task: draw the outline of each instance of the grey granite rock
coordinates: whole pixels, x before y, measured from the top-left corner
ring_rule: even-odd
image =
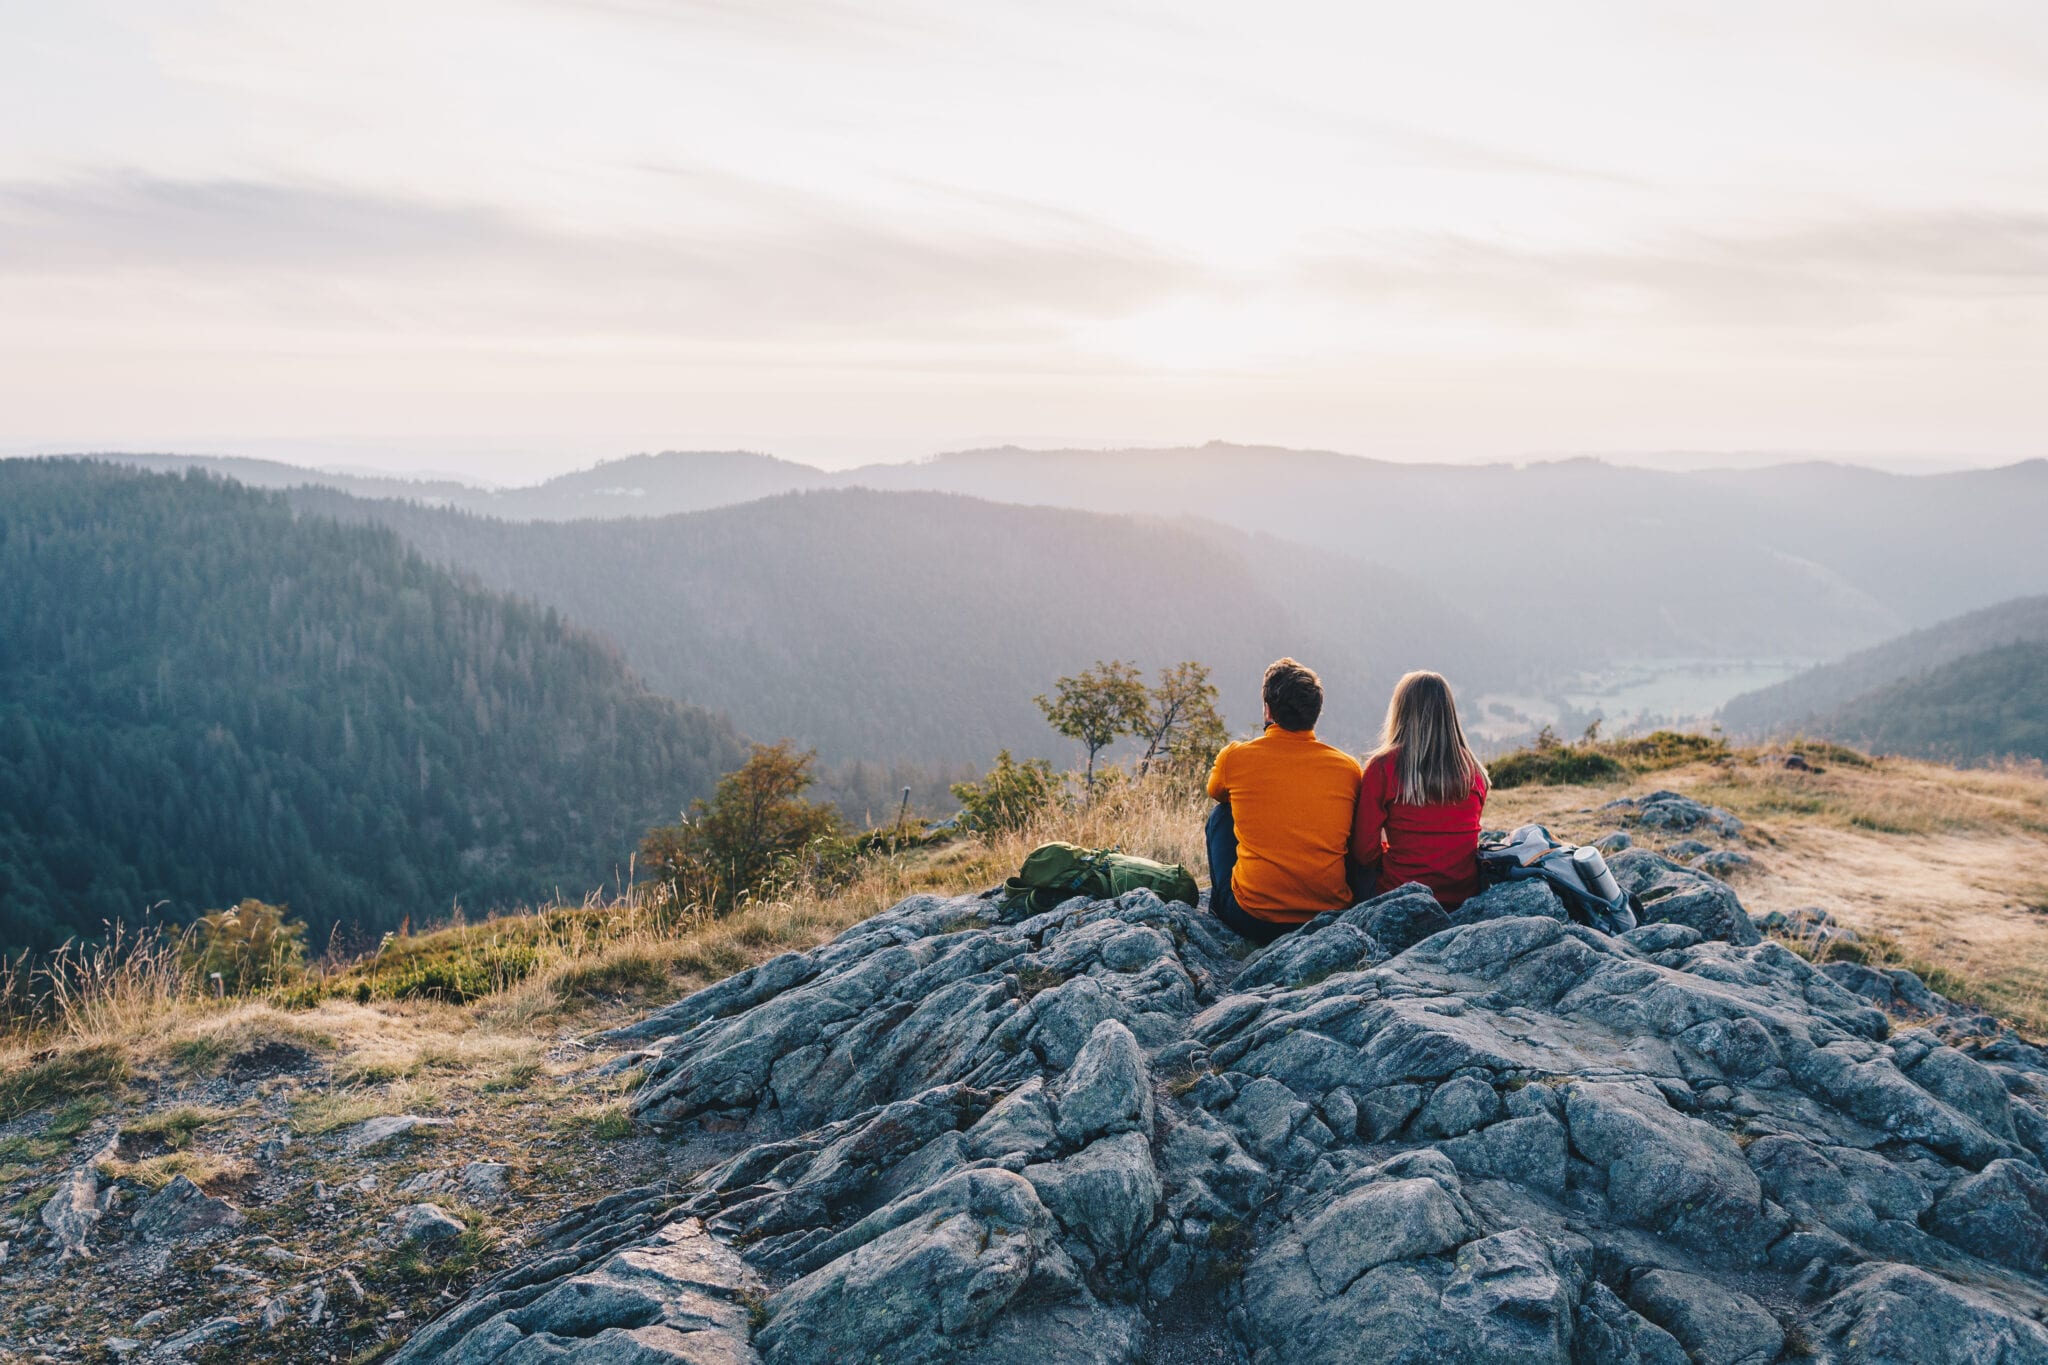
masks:
[[[2048,1251],[2048,1180],[2037,1166],[2003,1158],[1954,1183],[1934,1205],[1928,1217],[1929,1230],[1964,1251],[2029,1274],[2040,1274]]]
[[[1341,920],[1313,933],[1294,933],[1282,937],[1252,960],[1236,980],[1237,989],[1246,990],[1269,984],[1296,986],[1321,979],[1339,971],[1348,971],[1379,956],[1378,946],[1366,932]]]
[[[217,1229],[239,1227],[246,1221],[243,1215],[225,1200],[208,1196],[186,1176],[179,1175],[137,1207],[131,1226],[135,1235],[145,1241],[161,1241],[181,1239]]]
[[[1503,1111],[1502,1102],[1491,1085],[1475,1077],[1464,1076],[1454,1078],[1437,1087],[1425,1104],[1415,1124],[1423,1136],[1437,1139],[1458,1137],[1500,1117]]]
[[[350,1155],[362,1155],[377,1151],[403,1138],[419,1132],[453,1126],[450,1120],[409,1115],[376,1116],[348,1130],[343,1137],[343,1150]]]
[[[465,1230],[464,1224],[434,1203],[419,1203],[402,1208],[398,1214],[399,1237],[405,1242],[429,1245],[449,1241],[461,1236]]]
[[[1419,883],[1406,883],[1343,912],[1338,922],[1354,926],[1391,954],[1401,953],[1450,926],[1449,920],[1433,893]]]
[[[1688,1355],[1671,1334],[1640,1316],[1603,1284],[1592,1284],[1578,1307],[1575,1346],[1584,1365],[1689,1365]]]
[[[1909,1265],[1878,1264],[1856,1269],[1815,1315],[1815,1328],[1841,1365],[2044,1365],[2048,1360],[2048,1331],[1987,1288],[1962,1284]]]
[[[1889,972],[1822,969],[1758,934],[1733,888],[1651,853],[1627,848],[1611,862],[1649,900],[1650,922],[1618,939],[1558,918],[1535,892],[1491,893],[1457,924],[1412,886],[1317,920],[1243,964],[1206,913],[1140,893],[1033,914],[973,898],[913,897],[810,952],[776,959],[605,1037],[648,1073],[635,1110],[658,1134],[743,1129],[742,1147],[676,1186],[625,1191],[571,1214],[402,1349],[398,1362],[817,1362],[842,1360],[1137,1363],[1154,1329],[1198,1317],[1253,1365],[1371,1361],[1759,1362],[1806,1341],[1834,1361],[2047,1361],[2040,1153],[2048,1148],[2048,1054]]]
[[[1112,1018],[1096,1026],[1070,1068],[1054,1089],[1057,1131],[1064,1140],[1078,1146],[1108,1134],[1137,1131],[1150,1135],[1154,1103],[1149,1072],[1142,1052],[1130,1030]]]
[[[1752,1298],[1701,1275],[1653,1269],[1635,1277],[1630,1287],[1629,1301],[1644,1317],[1669,1331],[1698,1365],[1768,1365],[1777,1360],[1784,1346],[1784,1332],[1775,1318]]]
[[[1661,790],[1642,797],[1613,802],[1606,808],[1618,811],[1623,822],[1668,833],[1687,833],[1703,830],[1728,838],[1739,836],[1742,822],[1728,811],[1667,790]]]
[[[1502,882],[1465,901],[1449,918],[1450,925],[1460,926],[1488,920],[1532,916],[1566,921],[1571,917],[1563,902],[1547,882],[1536,877],[1522,880]]]
[[[97,1176],[92,1166],[88,1164],[74,1169],[62,1181],[42,1206],[40,1220],[58,1247],[61,1261],[90,1256],[87,1241],[102,1214]]]
[[[1762,938],[1732,889],[1713,877],[1644,849],[1632,848],[1609,860],[1609,867],[1624,890],[1634,892],[1644,903],[1643,923],[1679,923],[1697,930],[1703,938],[1723,940],[1744,946],[1758,944]]]

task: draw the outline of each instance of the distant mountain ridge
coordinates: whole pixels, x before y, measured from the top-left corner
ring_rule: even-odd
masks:
[[[1212,443],[1201,447],[1120,451],[988,449],[831,473],[762,454],[719,452],[634,456],[519,490],[393,489],[385,483],[272,466],[258,472],[273,487],[312,482],[368,497],[399,497],[511,519],[660,516],[725,506],[783,492],[863,487],[884,491],[952,492],[999,502],[1109,513],[1196,517],[1405,570],[1472,614],[1519,654],[1546,647],[1565,629],[1581,657],[1829,658],[2019,592],[2048,592],[2048,460],[1995,469],[1908,476],[1822,462],[1677,474],[1576,459],[1520,466],[1407,464],[1318,451]]]
[[[307,486],[330,488],[360,497],[402,499],[512,520],[564,520],[656,516],[733,504],[831,482],[823,471],[768,455],[742,451],[636,454],[518,488],[491,488],[443,479],[418,480],[306,468],[274,461],[238,457],[112,454],[87,456],[159,472],[199,469],[228,476],[252,487],[281,490]]]
[[[742,744],[724,718],[648,691],[605,644],[550,612],[465,583],[408,550],[389,530],[294,514],[281,496],[198,475],[159,476],[82,461],[0,461],[0,949],[45,948],[157,907],[172,921],[249,897],[288,903],[321,943],[330,927],[371,933],[446,915],[454,902],[474,910],[591,890],[623,866],[645,828],[709,789],[742,758]]]
[[[430,558],[476,576],[485,585],[541,601],[616,639],[637,671],[662,690],[723,711],[751,735],[794,737],[835,763],[852,759],[985,763],[999,747],[1067,759],[1070,747],[1048,729],[1031,698],[1096,659],[1123,658],[1152,669],[1190,658],[1212,665],[1229,721],[1241,730],[1258,722],[1258,677],[1273,657],[1294,652],[1322,670],[1330,688],[1329,735],[1359,748],[1371,741],[1392,682],[1409,667],[1436,667],[1471,687],[1497,682],[1498,654],[1473,618],[1408,575],[1306,547],[1189,520],[1144,519],[996,503],[947,494],[832,488],[652,520],[518,524],[399,502],[371,502],[309,489],[291,495],[308,512],[387,524]]]

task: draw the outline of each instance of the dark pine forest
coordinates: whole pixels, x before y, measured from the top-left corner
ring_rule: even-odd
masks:
[[[650,822],[669,818],[743,757],[740,741],[722,717],[648,692],[607,645],[546,610],[479,588],[427,563],[386,530],[294,515],[282,497],[203,476],[156,476],[73,460],[0,462],[0,948],[45,948],[146,912],[177,921],[248,896],[287,904],[321,942],[334,927],[365,935],[450,911],[581,892],[611,877]]]

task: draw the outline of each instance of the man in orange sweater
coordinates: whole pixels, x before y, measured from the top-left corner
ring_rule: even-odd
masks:
[[[1355,903],[1348,856],[1361,779],[1359,763],[1348,754],[1318,740],[1313,729],[1322,709],[1323,689],[1315,672],[1289,657],[1269,666],[1263,684],[1265,731],[1258,739],[1228,744],[1218,756],[1208,782],[1208,794],[1219,803],[1207,823],[1212,913],[1241,936],[1265,944],[1321,913]]]

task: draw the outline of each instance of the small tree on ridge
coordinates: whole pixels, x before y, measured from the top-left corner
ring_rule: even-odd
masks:
[[[1136,733],[1147,713],[1149,696],[1137,668],[1115,659],[1057,681],[1054,697],[1041,695],[1034,699],[1055,730],[1080,742],[1086,750],[1086,784],[1092,796],[1095,786],[1095,768],[1098,755],[1122,735]]]

